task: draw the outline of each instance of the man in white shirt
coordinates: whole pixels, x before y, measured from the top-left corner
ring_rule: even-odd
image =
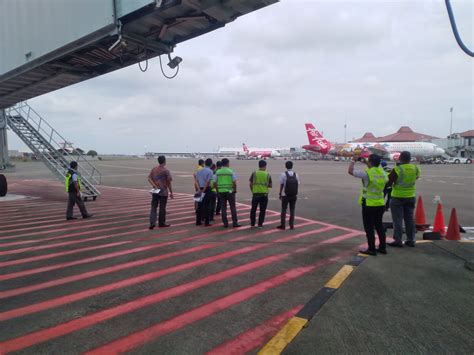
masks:
[[[282,202],[281,220],[281,224],[276,228],[283,230],[286,228],[286,212],[289,204],[290,210],[290,214],[289,223],[290,229],[294,229],[294,225],[295,209],[297,198],[299,182],[299,178],[297,174],[293,171],[293,162],[287,161],[285,164],[287,171],[281,174],[280,179],[280,190],[279,197]]]

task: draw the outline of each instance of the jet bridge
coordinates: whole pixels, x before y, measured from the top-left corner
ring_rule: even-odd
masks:
[[[177,44],[222,27],[241,16],[274,3],[279,0],[78,0],[44,1],[17,0],[0,2],[0,110],[22,101],[95,77],[105,74],[159,55],[171,53]]]
[[[76,0],[44,0],[40,1],[16,0],[12,1],[0,1],[0,170],[9,166],[6,129],[14,126],[26,117],[10,114],[17,107],[26,107],[23,102],[31,98],[96,77],[163,54],[169,55],[171,68],[178,66],[181,58],[170,55],[177,44],[222,27],[241,16],[277,2],[278,0]],[[35,132],[33,127],[28,134],[19,136],[29,147],[36,143],[27,137],[40,137],[41,131]],[[45,160],[47,167],[64,165],[62,161],[50,164]],[[0,188],[6,191],[6,181]],[[8,124],[9,115],[13,121]],[[52,169],[57,175],[59,169]],[[99,193],[93,192],[92,197]]]

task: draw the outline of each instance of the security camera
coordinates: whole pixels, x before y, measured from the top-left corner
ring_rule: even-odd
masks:
[[[176,68],[183,60],[181,57],[177,56],[174,58],[172,60],[170,54],[168,54],[169,60],[170,60],[168,64],[167,65],[172,69]]]

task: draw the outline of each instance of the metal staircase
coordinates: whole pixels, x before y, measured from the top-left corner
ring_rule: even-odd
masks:
[[[101,194],[94,185],[101,184],[101,174],[89,161],[81,152],[76,149],[53,128],[35,111],[26,103],[26,102],[22,102],[6,109],[7,125],[46,165],[61,181],[65,182],[65,175],[71,161],[77,161],[79,166],[79,172],[81,175],[81,181],[82,193],[85,200],[89,198],[95,199]]]

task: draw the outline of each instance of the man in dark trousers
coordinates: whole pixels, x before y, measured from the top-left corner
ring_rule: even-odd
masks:
[[[260,207],[260,210],[258,222],[258,228],[262,228],[265,218],[266,210],[268,203],[268,196],[269,190],[272,186],[272,180],[270,174],[266,170],[267,164],[265,160],[260,160],[258,164],[259,169],[253,172],[250,177],[249,181],[250,185],[250,189],[252,193],[252,205],[250,213],[250,217],[251,227],[255,227],[256,221],[256,215],[257,207]]]
[[[392,197],[390,205],[394,230],[393,236],[394,240],[387,245],[394,247],[403,247],[403,245],[411,247],[415,247],[416,239],[416,229],[414,217],[414,213],[416,201],[416,183],[420,176],[420,170],[419,166],[411,163],[411,153],[407,151],[403,151],[400,155],[400,164],[394,167],[389,176],[389,180],[386,186],[392,186]],[[407,240],[402,244],[403,225],[403,221],[405,224]]]
[[[287,171],[281,174],[280,179],[280,190],[279,197],[282,202],[281,220],[281,224],[276,228],[283,230],[286,228],[286,215],[288,204],[290,208],[290,212],[289,225],[290,229],[294,229],[295,208],[297,199],[298,192],[299,178],[297,174],[293,170],[293,162],[288,160],[285,164]]]
[[[362,207],[362,213],[364,229],[366,233],[368,248],[360,251],[363,254],[375,256],[378,253],[387,254],[386,247],[386,236],[382,221],[385,210],[384,189],[388,179],[387,174],[380,165],[381,161],[381,157],[376,154],[371,154],[367,160],[362,160],[368,167],[362,171],[354,171],[354,166],[356,161],[361,159],[355,156],[348,167],[348,173],[357,178],[361,179],[362,183],[361,191],[358,202]],[[375,230],[377,231],[379,242],[379,249],[375,245]]]
[[[237,213],[235,199],[235,195],[237,191],[237,182],[236,176],[232,169],[229,168],[229,159],[225,158],[222,161],[222,168],[216,172],[216,187],[221,203],[221,214],[224,227],[228,229],[227,208],[227,202],[229,202],[232,217],[233,227],[236,228],[241,226],[238,224]]]
[[[73,209],[76,203],[77,204],[81,213],[83,218],[89,218],[93,216],[87,212],[87,211],[81,196],[81,177],[77,170],[78,168],[78,162],[72,161],[68,170],[66,174],[65,184],[66,192],[68,192],[68,203],[66,215],[66,220],[73,220],[78,218],[73,217]]]
[[[211,186],[213,179],[214,175],[211,169],[212,163],[212,159],[208,158],[205,162],[205,167],[196,173],[196,180],[198,188],[198,193],[204,194],[204,195],[198,205],[196,212],[196,225],[201,225],[204,219],[205,226],[211,226],[210,221],[211,213],[210,215],[211,197]]]
[[[166,167],[166,157],[162,155],[158,157],[158,165],[152,169],[148,177],[148,181],[156,191],[152,193],[152,198],[150,216],[150,221],[149,230],[155,229],[157,217],[157,209],[159,205],[158,227],[170,227],[170,225],[166,223],[166,208],[168,196],[173,200],[173,195],[171,183],[172,179],[170,172]]]

